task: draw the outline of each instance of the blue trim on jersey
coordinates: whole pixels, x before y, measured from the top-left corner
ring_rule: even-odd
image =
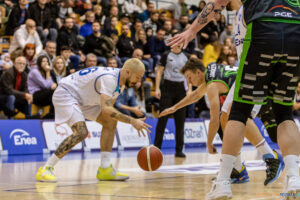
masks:
[[[97,91],[96,84],[97,80],[101,77],[105,75],[110,75],[114,77],[117,77],[115,75],[108,73],[104,73],[106,74],[102,74],[98,76],[95,80],[94,84],[94,88],[97,94],[98,92],[99,96],[101,93]]]
[[[120,93],[119,83],[120,79],[120,70],[118,76],[117,86],[114,92],[116,92]]]

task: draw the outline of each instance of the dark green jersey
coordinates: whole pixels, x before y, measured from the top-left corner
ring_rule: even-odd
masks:
[[[242,0],[242,1],[244,5],[244,17],[247,24],[255,20],[263,18],[267,18],[271,21],[285,22],[290,23],[297,23],[298,19],[300,24],[300,4],[299,0]]]
[[[221,82],[225,84],[228,88],[228,91],[233,84],[235,80],[237,73],[238,67],[234,66],[225,65],[221,64],[211,63],[207,66],[207,68],[205,72],[205,80],[207,85],[212,82]]]

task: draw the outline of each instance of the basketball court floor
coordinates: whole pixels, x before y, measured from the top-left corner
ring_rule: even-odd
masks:
[[[178,200],[182,199],[191,200],[198,200],[205,199],[205,195],[211,188],[212,179],[218,170],[220,154],[214,155],[207,154],[205,148],[187,148],[185,151],[187,155],[187,159],[175,158],[173,150],[163,150],[164,158],[163,164],[160,169],[154,172],[145,172],[140,169],[136,160],[137,150],[114,151],[112,157],[112,162],[117,169],[130,175],[130,179],[124,182],[99,182],[96,178],[96,172],[100,163],[100,152],[74,153],[70,153],[56,165],[55,172],[58,178],[58,183],[43,183],[35,181],[35,174],[40,166],[43,165],[50,154],[41,155],[19,156],[0,156],[0,200],[69,200],[143,200],[147,199],[162,200]],[[277,182],[273,183],[266,187],[263,184],[265,177],[265,164],[260,160],[261,156],[251,145],[243,148],[242,158],[246,161],[246,164],[250,178],[250,182],[244,184],[232,185],[233,196],[233,200],[280,200],[279,195],[282,190],[283,174]]]

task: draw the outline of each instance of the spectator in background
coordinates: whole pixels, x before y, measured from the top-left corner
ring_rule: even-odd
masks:
[[[8,53],[3,53],[5,54],[1,55],[0,66],[0,75],[5,71],[12,67],[13,65],[13,64],[10,58],[10,54]]]
[[[174,25],[174,28],[178,30],[180,32],[182,32],[186,27],[186,26],[189,22],[188,16],[187,15],[184,15],[180,16],[179,22],[178,20]]]
[[[74,0],[62,0],[62,1],[59,6],[59,14],[58,14],[61,21],[62,22],[64,22],[66,18],[72,14],[73,12],[74,14],[73,9],[74,5],[75,7]]]
[[[111,18],[113,17],[117,17],[118,20],[119,18],[119,14],[118,14],[119,12],[118,7],[114,6],[112,8],[111,6],[109,13],[111,13],[107,16],[106,14],[106,18],[104,22],[104,30],[107,30],[111,28]]]
[[[116,28],[117,29],[119,34],[118,36],[121,36],[122,33],[123,35],[122,30],[123,25],[128,25],[128,27],[130,26],[129,23],[130,23],[129,16],[128,14],[123,14],[122,16],[121,14],[120,20],[117,25]],[[128,29],[127,36],[128,37],[132,38],[131,37],[131,33],[130,29]]]
[[[237,64],[237,60],[235,55],[232,54],[227,57],[227,61],[228,65],[233,66],[239,66]]]
[[[127,25],[123,25],[122,28],[122,35],[120,36],[116,47],[117,47],[122,64],[123,63],[128,59],[130,58],[134,49],[134,44],[131,38],[129,36],[128,38],[129,26]]]
[[[166,11],[163,11],[159,13],[159,18],[157,23],[158,27],[159,28],[163,28],[163,26],[166,20],[168,20],[168,16]]]
[[[51,77],[54,82],[54,83],[58,84],[62,78],[67,77],[65,76],[69,75],[69,68],[68,70],[65,64],[67,64],[62,56],[57,56],[53,61],[53,68],[50,72]]]
[[[136,19],[132,26],[130,27],[131,33],[131,37],[133,41],[135,41],[137,33],[140,29],[143,29],[143,23],[140,21],[142,20]]]
[[[25,70],[28,74],[29,72],[36,64],[36,60],[35,45],[30,43],[28,43],[23,50],[23,55],[26,59],[26,66]]]
[[[54,108],[52,102],[52,97],[53,93],[57,86],[57,84],[53,82],[50,72],[50,65],[48,57],[43,55],[44,56],[40,56],[37,60],[37,68],[32,69],[29,73],[27,81],[28,81],[28,87],[29,93],[33,95],[33,104],[37,105],[38,106],[50,106],[50,112],[44,117],[50,119],[54,118]]]
[[[93,67],[97,66],[97,57],[95,54],[91,53],[88,53],[86,57],[85,68]]]
[[[102,12],[102,6],[100,5],[96,5],[93,7],[93,11],[95,14],[95,21],[98,21],[100,23],[101,27],[103,27],[106,17]]]
[[[144,53],[142,49],[137,48],[133,51],[132,58],[136,58],[142,61],[145,66],[146,70],[146,72],[152,72],[153,69],[151,68],[152,66],[150,68],[150,63],[145,59],[144,58]]]
[[[70,71],[67,73],[74,73],[75,71],[75,70],[70,59],[72,52],[70,47],[66,46],[62,46],[61,48],[60,55],[64,58],[65,62],[65,64],[66,68]]]
[[[232,52],[233,54],[233,49],[235,49],[235,47],[231,39],[232,38],[227,37],[229,38],[225,38],[224,43],[223,45],[226,46],[228,46]]]
[[[104,29],[104,34],[109,37],[113,34],[119,35],[119,33],[117,29],[116,30],[116,26],[118,23],[118,17],[114,16],[110,17],[110,27],[108,29]]]
[[[13,39],[10,46],[9,51],[10,54],[14,51],[18,49],[19,49],[23,50],[26,44],[29,43],[35,44],[36,48],[36,52],[37,54],[41,52],[42,48],[42,44],[38,34],[36,31],[36,26],[35,22],[31,19],[27,19],[25,24],[20,26],[20,27],[14,34]]]
[[[137,1],[135,0],[124,0],[124,7],[125,13],[130,14],[128,15],[132,15],[134,12],[138,12],[140,11],[140,7],[137,5]]]
[[[26,58],[22,56],[18,56],[15,60],[14,62],[14,66],[6,71],[7,72],[3,73],[0,79],[0,96],[1,100],[0,101],[5,102],[6,106],[8,107],[10,111],[14,111],[16,107],[19,111],[20,111],[25,114],[25,115],[27,119],[30,115],[29,104],[31,104],[33,97],[28,91],[27,84],[27,73],[25,72],[26,64]]]
[[[167,50],[164,40],[165,33],[166,31],[162,29],[159,29],[157,32],[156,36],[152,36],[148,41],[149,47],[149,51],[154,61],[154,68],[156,64],[160,59],[162,54],[163,53]]]
[[[79,32],[79,28],[80,28],[79,24],[81,23],[80,19],[77,18],[77,14],[73,12],[74,13],[70,13],[68,17],[69,17],[73,19],[74,27],[73,28],[75,33],[76,31],[77,35]]]
[[[154,11],[155,7],[154,8],[154,3],[149,1],[147,4],[147,10],[146,10],[140,14],[140,18],[142,22],[144,22],[150,18],[150,13]]]
[[[45,49],[38,54],[38,57],[43,55],[47,57],[50,63],[49,63],[50,65],[51,70],[52,68],[52,63],[56,56],[56,53],[57,45],[55,41],[47,41],[45,48]]]
[[[197,7],[193,5],[192,5],[190,9],[193,13],[189,16],[189,20],[191,21],[195,21],[194,20],[203,9],[206,5],[206,4],[205,0],[201,0],[199,3],[198,7]]]
[[[206,68],[207,66],[207,65],[213,62],[217,62],[218,59],[220,55],[221,51],[221,46],[216,35],[213,35],[212,34],[210,43],[204,48],[203,59],[203,64]]]
[[[188,60],[188,58],[182,51],[180,46],[171,47],[171,51],[166,51],[162,56],[159,62],[155,81],[156,89],[155,94],[156,98],[160,99],[160,112],[167,108],[177,103],[181,100],[186,96],[186,92],[184,83],[185,79],[184,75],[180,73],[180,71]],[[182,108],[177,111],[173,114],[175,119],[176,135],[176,152],[175,157],[185,157],[185,155],[182,151],[184,142],[184,126],[186,113],[186,109]],[[156,132],[154,144],[156,147],[161,148],[164,134],[169,115],[159,118],[156,128]],[[160,90],[160,85],[162,74],[164,74],[164,81]]]
[[[169,19],[167,19],[164,23],[162,29],[164,29],[166,32],[164,39],[164,40],[167,45],[167,40],[171,38],[172,34],[173,24],[172,26],[172,21]]]
[[[153,31],[151,27],[149,27],[145,29],[147,38],[147,40],[153,36]]]
[[[176,3],[173,2],[168,8],[165,9],[169,10],[173,12],[173,17],[175,20],[179,20],[180,18],[180,16],[184,15],[188,16],[189,13],[188,12],[187,3],[186,5],[185,0],[178,0],[178,2]]]
[[[216,13],[215,18],[214,20],[217,27],[218,36],[222,35],[221,34],[224,30],[226,26],[225,22],[222,22],[222,17],[221,13]]]
[[[137,12],[141,13],[145,11],[146,9],[147,11],[147,1],[149,0],[137,0],[137,3],[136,3],[139,8],[139,11]]]
[[[107,58],[113,56],[114,45],[111,39],[106,36],[101,34],[100,28],[100,24],[98,21],[94,21],[92,25],[93,33],[89,36],[86,37],[85,43],[83,49],[84,54],[93,53],[97,56],[98,65],[99,64],[106,66],[107,62]]]
[[[226,38],[230,38],[230,39],[232,42],[233,44],[234,40],[234,39],[233,25],[232,24],[228,24],[226,27],[226,28],[221,34],[219,38],[221,45],[223,45]]]
[[[228,65],[227,59],[228,57],[231,53],[230,47],[223,45],[221,49],[221,52],[219,57],[217,61],[217,63],[222,64]]]
[[[112,58],[108,58],[107,63],[107,67],[117,68],[118,66],[117,59],[114,57],[110,57]]]
[[[135,47],[136,49],[140,49],[144,52],[143,60],[147,62],[144,62],[144,63],[146,67],[146,73],[148,74],[152,72],[153,71],[154,63],[153,58],[152,60],[151,56],[148,43],[147,40],[146,34],[144,30],[145,29],[140,29],[137,33],[135,41]]]
[[[92,24],[95,20],[95,13],[94,13],[91,11],[87,11],[85,15],[86,17],[86,23],[81,26],[79,30],[80,35],[84,37],[86,37],[92,34],[93,33]]]
[[[9,15],[8,21],[6,24],[5,34],[10,36],[14,34],[14,31],[18,28],[23,24],[25,24],[25,21],[29,18],[29,14],[30,15],[28,10],[26,7],[28,3],[28,1],[26,0],[19,0],[19,2],[16,6],[15,4]]]
[[[53,41],[56,41],[57,37],[57,31],[53,26],[52,28],[53,22],[50,6],[49,8],[47,5],[47,0],[37,0],[36,2],[30,3],[29,8],[30,18],[34,20],[36,23],[36,28],[41,38],[42,43],[45,44],[46,41],[48,37]]]
[[[143,23],[143,25],[144,29],[151,28],[153,31],[154,35],[155,35],[157,31],[158,25],[159,14],[158,11],[153,11],[152,13],[151,11],[150,18]]]

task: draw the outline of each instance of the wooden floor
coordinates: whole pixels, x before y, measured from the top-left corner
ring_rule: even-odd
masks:
[[[55,171],[58,178],[58,183],[41,183],[35,181],[35,174],[37,170],[44,162],[0,163],[0,200],[9,200],[13,199],[24,200],[66,200],[70,199],[95,200],[135,200],[156,199],[161,200],[196,199],[205,199],[205,194],[211,189],[211,179],[215,176],[214,174],[218,168],[219,155],[209,155],[205,153],[188,153],[186,159],[175,159],[173,155],[165,155],[163,165],[157,172],[144,172],[138,168],[135,156],[128,157],[124,156],[113,159],[113,163],[119,170],[130,174],[130,180],[123,182],[98,182],[96,179],[96,172],[100,162],[99,159],[69,160],[64,159],[57,164]],[[240,200],[270,200],[279,199],[279,194],[282,190],[283,176],[276,182],[267,187],[263,185],[265,174],[263,163],[259,159],[260,155],[255,151],[248,151],[243,154],[243,159],[248,160],[250,182],[244,184],[232,185],[233,199]]]

